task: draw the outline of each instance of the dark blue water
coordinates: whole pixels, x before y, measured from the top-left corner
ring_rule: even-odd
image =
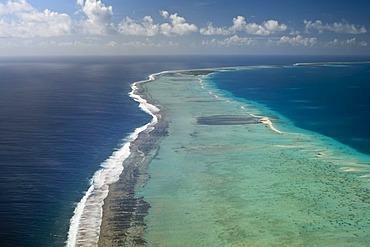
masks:
[[[296,126],[331,137],[342,143],[352,147],[364,154],[370,154],[370,63],[354,63],[332,64],[328,63],[305,66],[279,66],[267,68],[257,68],[250,70],[240,70],[213,74],[211,79],[218,88],[228,91],[234,96],[260,103],[290,119]],[[347,58],[350,62],[355,59]],[[370,61],[370,59],[362,59]]]
[[[59,61],[38,60],[26,62],[18,61],[0,64],[0,133],[1,137],[0,146],[0,212],[1,216],[0,233],[0,246],[49,246],[53,243],[63,245],[74,203],[79,201],[92,175],[102,161],[107,158],[125,135],[134,130],[135,126],[145,123],[149,119],[147,115],[140,112],[127,96],[129,82],[138,78],[138,74],[130,72],[116,61],[110,62],[105,61],[92,63],[87,60]]]
[[[127,135],[150,120],[148,115],[139,110],[137,103],[128,97],[133,82],[146,79],[149,74],[165,70],[217,67],[257,64],[267,61],[265,57],[227,57],[213,56],[151,57],[103,57],[57,58],[0,58],[0,246],[64,246],[71,218],[75,207],[89,186],[89,181],[102,162],[109,157],[115,148],[119,146]]]

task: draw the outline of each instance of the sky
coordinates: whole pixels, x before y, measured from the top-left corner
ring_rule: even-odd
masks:
[[[197,54],[278,55],[284,54],[297,55],[370,55],[370,0],[330,0],[326,1],[320,0],[301,1],[291,0],[154,0],[0,0],[0,56],[51,55],[155,55]]]

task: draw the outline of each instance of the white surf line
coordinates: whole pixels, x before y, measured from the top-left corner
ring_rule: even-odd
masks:
[[[266,125],[272,130],[280,134],[282,134],[284,133],[280,131],[274,127],[272,122],[271,121],[268,117],[259,116],[252,114],[250,114],[252,117],[259,118],[261,122],[262,123]]]
[[[110,185],[118,181],[120,174],[124,171],[123,163],[129,156],[131,154],[130,149],[131,143],[137,138],[140,133],[146,129],[151,123],[150,123],[138,128],[126,139],[126,143],[120,148],[112,153],[112,155],[102,163],[100,169],[95,172],[91,180],[89,188],[75,209],[74,214],[70,221],[70,226],[68,234],[68,239],[66,243],[66,247],[85,246],[97,246],[100,234],[100,229],[102,221],[104,200],[108,195]]]
[[[101,165],[100,169],[95,172],[88,188],[83,197],[77,205],[71,219],[68,234],[68,238],[66,242],[66,247],[85,246],[97,246],[98,244],[100,233],[100,229],[102,221],[104,200],[108,195],[109,191],[109,186],[119,180],[120,174],[124,171],[123,163],[129,156],[131,154],[130,149],[131,143],[136,140],[140,133],[146,130],[150,132],[158,121],[158,117],[154,114],[160,111],[156,106],[149,103],[139,95],[136,93],[138,89],[137,84],[154,80],[156,76],[169,72],[165,71],[150,75],[148,80],[137,82],[131,85],[132,90],[129,94],[129,96],[139,103],[139,107],[145,112],[152,116],[152,120],[143,126],[139,127],[125,139],[125,143],[106,160]]]
[[[317,66],[334,65],[343,65],[360,64],[369,64],[370,62],[370,61],[364,61],[342,62],[338,62],[329,61],[325,62],[310,62],[294,63],[293,66]]]

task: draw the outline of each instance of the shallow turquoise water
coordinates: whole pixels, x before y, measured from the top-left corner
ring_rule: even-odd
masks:
[[[363,155],[331,139],[295,127],[285,118],[255,103],[243,101],[228,97],[198,77],[185,74],[178,73],[159,76],[155,81],[145,84],[149,92],[156,101],[165,108],[169,121],[169,135],[162,141],[158,155],[151,163],[149,169],[150,179],[145,187],[137,193],[152,205],[146,220],[147,230],[145,238],[149,246],[367,246],[370,239],[370,189],[368,157]],[[279,133],[262,123],[244,124],[226,124],[219,118],[224,115],[240,118],[246,117],[260,121],[263,115],[272,120]],[[207,117],[214,120],[214,124],[198,124],[199,117]]]

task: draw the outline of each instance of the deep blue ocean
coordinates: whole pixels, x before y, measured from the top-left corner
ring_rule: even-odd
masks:
[[[328,136],[365,154],[370,154],[370,62],[366,63],[327,63],[307,64],[296,66],[257,67],[252,69],[218,73],[212,75],[211,79],[218,88],[225,90],[234,96],[259,103],[291,120],[295,126]]]
[[[367,58],[319,57],[294,57],[202,56],[145,56],[141,57],[74,57],[52,58],[0,58],[0,246],[64,246],[66,240],[71,217],[76,206],[83,196],[94,173],[132,131],[150,121],[151,117],[139,109],[137,103],[127,95],[131,90],[130,85],[134,82],[146,79],[148,75],[159,71],[168,70],[254,65],[291,65],[298,62],[339,61],[359,61]],[[370,153],[370,133],[368,125],[360,123],[369,119],[370,64],[359,64],[344,66],[324,66],[281,67],[214,74],[213,79],[219,88],[227,90],[235,96],[259,102],[291,119],[296,125],[331,136],[365,153]]]

